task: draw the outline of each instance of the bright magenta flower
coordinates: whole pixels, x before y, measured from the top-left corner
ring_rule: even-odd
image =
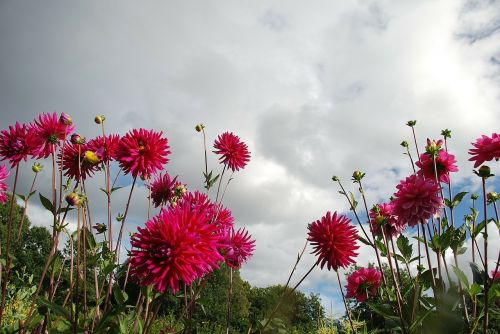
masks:
[[[412,175],[401,181],[397,187],[398,191],[394,195],[394,199],[392,203],[394,204],[393,213],[399,217],[399,224],[404,225],[408,224],[412,227],[420,222],[424,223],[441,209],[443,205],[443,201],[439,195],[439,185],[432,179],[425,179],[424,177],[416,175]]]
[[[383,229],[387,235],[396,236],[400,234],[403,228],[399,223],[397,217],[393,213],[394,205],[391,203],[376,204],[369,212],[370,219],[370,223],[373,231],[375,235],[380,235]]]
[[[439,150],[435,158],[436,162],[437,175],[440,182],[443,182],[448,184],[450,183],[449,172],[456,172],[459,170],[455,164],[456,163],[455,156],[446,152],[445,150]],[[420,169],[418,172],[419,175],[422,175],[429,179],[436,180],[433,157],[427,153],[423,153],[420,157],[420,161],[417,161],[416,164]]]
[[[205,194],[204,194],[197,191],[193,193],[189,192],[185,193],[181,200],[177,204],[182,207],[187,206],[192,210],[196,212],[204,213],[207,222],[214,224],[222,231],[233,227],[234,219],[230,210],[221,205],[217,205],[211,202]]]
[[[29,128],[24,124],[20,125],[17,121],[15,126],[9,126],[9,130],[2,130],[0,134],[0,154],[1,160],[9,160],[13,168],[22,160],[26,161],[28,156],[32,154],[35,144],[33,135],[29,134]]]
[[[75,180],[80,180],[80,172],[81,174],[81,179],[85,180],[87,176],[93,175],[97,171],[98,163],[97,164],[91,161],[85,157],[86,152],[91,152],[87,144],[74,144],[67,142],[64,147],[58,155],[58,159],[59,167],[64,171],[64,175]]]
[[[231,268],[235,269],[239,269],[243,263],[247,261],[252,255],[255,248],[255,242],[244,228],[235,232],[233,228],[227,230],[222,251],[226,264]]]
[[[88,144],[89,149],[96,153],[100,160],[105,163],[109,162],[116,159],[117,155],[117,150],[119,145],[120,139],[119,135],[112,134],[104,137],[103,136],[99,136],[89,141]]]
[[[163,133],[141,128],[140,130],[134,129],[130,131],[122,137],[119,143],[116,155],[121,167],[126,174],[131,173],[133,177],[141,176],[143,178],[149,177],[157,171],[163,169],[163,165],[168,162],[167,155],[170,153],[167,139],[161,137]]]
[[[491,137],[491,138],[484,135],[477,139],[475,143],[471,144],[475,147],[469,150],[469,154],[472,156],[468,161],[475,161],[474,168],[476,168],[482,164],[486,161],[490,161],[494,159],[498,161],[500,158],[500,134],[494,132]]]
[[[348,276],[346,290],[347,290],[346,297],[351,298],[355,297],[358,302],[362,302],[366,300],[369,296],[375,296],[380,285],[381,281],[381,273],[377,270],[373,268],[360,268]]]
[[[314,252],[318,257],[317,264],[320,264],[322,270],[326,263],[328,270],[332,269],[336,270],[340,267],[346,267],[353,263],[357,253],[354,251],[360,247],[355,244],[358,238],[355,227],[349,223],[352,221],[343,215],[337,215],[334,211],[333,217],[328,211],[326,216],[308,225],[309,232],[308,239],[314,247]]]
[[[5,193],[5,192],[8,188],[8,186],[5,181],[7,178],[9,174],[9,171],[7,171],[7,167],[5,165],[1,165],[0,168],[0,203],[5,203],[7,200],[7,196]]]
[[[36,146],[34,154],[37,158],[47,158],[50,154],[55,152],[56,145],[57,147],[60,141],[65,140],[68,135],[73,131],[74,127],[72,124],[67,124],[59,118],[55,112],[52,114],[48,113],[44,113],[38,116],[38,119],[35,119],[35,124],[32,124],[30,131],[33,131],[32,135],[36,140]]]
[[[216,139],[214,143],[215,153],[221,155],[219,159],[220,161],[233,171],[243,169],[250,160],[250,154],[247,145],[243,142],[240,141],[239,137],[229,132],[225,132]]]
[[[132,278],[142,286],[153,285],[160,293],[168,289],[174,294],[179,291],[179,283],[191,284],[194,280],[203,276],[218,267],[218,262],[224,260],[219,251],[223,237],[217,232],[217,226],[213,224],[208,224],[203,213],[190,210],[188,206],[172,206],[167,209],[162,209],[159,215],[148,221],[145,228],[138,228],[138,232],[133,235],[131,239],[132,250],[130,259],[131,267],[130,273]]]
[[[500,282],[500,270],[496,271],[495,269],[491,271],[491,280],[494,282]]]
[[[175,188],[182,183],[177,181],[177,176],[171,179],[170,174],[166,173],[157,175],[150,187],[151,191],[151,198],[154,205],[156,207],[162,206],[168,203],[174,198],[175,194]]]

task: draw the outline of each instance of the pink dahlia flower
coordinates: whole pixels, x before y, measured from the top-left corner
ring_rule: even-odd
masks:
[[[7,200],[7,196],[5,193],[8,188],[8,186],[5,181],[7,178],[9,174],[9,171],[7,171],[7,167],[5,165],[1,165],[0,168],[0,203],[5,203]]]
[[[163,133],[141,128],[140,130],[135,129],[131,130],[124,136],[120,140],[116,154],[121,167],[126,174],[131,173],[133,177],[140,176],[144,178],[150,177],[154,173],[159,170],[163,170],[163,165],[168,162],[167,155],[170,154],[168,140],[161,137]]]
[[[358,302],[363,302],[370,296],[375,296],[380,285],[381,281],[381,273],[377,270],[373,268],[360,268],[348,276],[346,290],[347,290],[346,297],[351,298],[355,297]]]
[[[106,163],[116,159],[117,150],[120,140],[120,135],[111,134],[104,137],[103,136],[99,136],[93,139],[88,142],[88,146],[90,150],[94,151],[102,162]]]
[[[391,203],[376,204],[369,212],[370,220],[371,227],[375,235],[380,235],[383,229],[387,235],[396,236],[400,234],[403,228],[399,223],[397,217],[393,213],[394,205]]]
[[[147,222],[145,228],[138,228],[138,232],[133,235],[131,239],[132,250],[130,259],[131,267],[130,275],[135,281],[144,286],[153,285],[160,293],[168,289],[174,294],[178,292],[180,282],[189,285],[196,279],[201,277],[218,267],[218,262],[224,260],[218,251],[222,244],[222,236],[217,232],[217,227],[213,224],[208,224],[203,213],[190,210],[188,206],[182,207],[176,206],[164,209],[156,216]]]
[[[234,219],[230,210],[219,204],[217,205],[211,202],[205,194],[204,194],[197,191],[193,193],[189,192],[185,193],[181,200],[177,202],[179,206],[183,207],[188,206],[192,211],[199,212],[204,214],[207,222],[215,225],[222,231],[233,227]]]
[[[151,194],[151,199],[155,207],[163,206],[171,201],[176,195],[175,190],[178,185],[181,185],[181,183],[177,181],[177,177],[171,178],[169,174],[165,172],[165,174],[161,174],[157,175],[153,181],[150,186]]]
[[[308,225],[309,232],[308,239],[314,247],[314,252],[318,257],[317,264],[320,264],[322,270],[326,263],[328,270],[332,269],[336,270],[340,267],[346,267],[353,263],[357,253],[354,251],[360,247],[355,244],[358,238],[355,227],[349,223],[352,221],[343,215],[338,215],[334,211],[333,217],[328,211],[326,216]]]
[[[471,144],[475,147],[471,149],[470,148],[469,153],[472,157],[468,161],[475,161],[474,168],[476,168],[482,164],[486,161],[490,161],[494,159],[498,161],[500,157],[500,134],[494,132],[491,137],[491,138],[484,135],[477,139],[475,143]]]
[[[499,282],[500,284],[500,270],[496,271],[497,270],[492,270],[491,273],[491,280],[494,282]]]
[[[87,144],[74,144],[67,142],[64,147],[58,155],[58,159],[59,167],[64,171],[64,175],[75,180],[80,180],[80,176],[84,180],[89,176],[94,174],[98,168],[98,164],[94,161],[89,160],[86,156],[90,155],[86,152],[91,152]]]
[[[252,255],[255,248],[255,242],[244,228],[235,232],[233,228],[227,230],[222,251],[225,261],[226,265],[233,269],[239,269],[243,263],[247,261]]]
[[[60,141],[65,140],[68,135],[73,131],[74,127],[72,124],[67,124],[59,119],[55,112],[52,114],[48,113],[44,113],[38,116],[38,119],[35,119],[35,124],[32,124],[30,131],[34,131],[32,134],[36,140],[36,145],[34,153],[36,158],[46,158],[55,151],[56,146],[58,146]]]
[[[455,164],[456,163],[455,156],[446,152],[445,150],[439,150],[435,158],[437,174],[439,181],[448,184],[450,183],[449,172],[456,172],[459,170]],[[420,161],[417,161],[416,164],[420,169],[418,172],[419,175],[422,175],[426,178],[435,180],[436,177],[435,173],[433,157],[427,153],[423,153],[420,157]]]
[[[399,219],[399,224],[404,225],[408,224],[412,227],[420,222],[424,223],[428,219],[438,212],[443,207],[443,202],[439,194],[439,185],[432,179],[425,179],[424,177],[416,175],[412,175],[401,181],[397,187],[398,191],[394,195],[393,206],[394,204],[393,212]]]
[[[220,161],[233,171],[237,171],[244,168],[250,159],[250,153],[247,146],[244,142],[241,142],[239,137],[229,132],[225,132],[216,139],[214,143],[215,153],[221,155],[219,159]]]
[[[33,135],[29,133],[29,128],[24,124],[20,125],[17,121],[15,126],[9,126],[9,130],[2,130],[0,134],[0,154],[1,160],[8,160],[13,168],[22,160],[26,161],[28,156],[32,154],[35,144]]]

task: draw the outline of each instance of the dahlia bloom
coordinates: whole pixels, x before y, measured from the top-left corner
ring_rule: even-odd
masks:
[[[456,163],[455,156],[446,152],[445,150],[439,150],[435,158],[437,174],[439,181],[448,184],[450,183],[449,172],[456,172],[459,170],[455,164]],[[418,174],[427,178],[435,180],[436,176],[435,174],[434,163],[432,155],[426,153],[420,154],[420,161],[417,161],[416,164],[420,169],[418,172]]]
[[[8,186],[5,182],[9,174],[9,171],[7,171],[7,167],[5,165],[1,165],[0,168],[0,203],[5,203],[7,200],[7,196],[5,193],[5,192],[8,188]]]
[[[222,231],[233,227],[234,218],[233,217],[231,211],[220,204],[217,205],[211,202],[208,197],[204,194],[197,191],[193,193],[189,192],[185,193],[182,200],[178,201],[178,205],[182,207],[189,207],[193,211],[201,213],[205,216],[206,221],[215,225]]]
[[[160,136],[164,133],[142,129],[133,129],[120,139],[116,153],[116,157],[120,164],[120,166],[126,174],[131,173],[134,178],[139,175],[144,178],[149,177],[158,170],[163,170],[163,165],[168,162],[167,155],[170,153],[167,139]]]
[[[34,143],[33,136],[29,134],[29,128],[24,124],[20,125],[17,121],[15,126],[9,126],[9,130],[2,130],[0,134],[0,154],[1,160],[9,160],[12,167],[17,166],[21,160],[27,161],[27,157],[33,153]]]
[[[216,139],[214,143],[215,153],[221,155],[219,159],[221,162],[234,172],[244,168],[250,159],[250,154],[247,145],[243,142],[241,142],[239,137],[229,132],[225,132]]]
[[[471,144],[475,147],[471,149],[470,148],[469,153],[472,157],[468,161],[475,161],[474,168],[476,168],[482,164],[486,161],[489,161],[494,159],[498,161],[500,157],[500,134],[494,132],[491,137],[491,138],[484,135],[477,139],[475,143]]]
[[[500,282],[500,270],[496,271],[495,269],[491,271],[491,280],[494,282]]]
[[[98,163],[95,163],[86,158],[89,154],[88,152],[91,152],[86,144],[79,145],[68,142],[61,151],[58,155],[58,159],[59,167],[64,171],[64,175],[75,180],[86,179],[86,177],[92,175],[97,171]]]
[[[336,211],[332,216],[328,211],[326,216],[308,225],[309,232],[308,239],[314,247],[314,254],[318,255],[317,264],[320,264],[322,270],[326,263],[328,270],[334,269],[336,271],[340,267],[346,267],[355,262],[354,258],[358,254],[354,251],[360,247],[355,244],[358,238],[355,227],[349,223],[352,221],[343,215],[337,215]]]
[[[381,273],[377,270],[373,268],[360,268],[348,276],[346,290],[347,290],[346,297],[351,298],[355,297],[358,302],[362,302],[366,300],[370,295],[375,296],[380,285],[381,281]]]
[[[424,177],[416,175],[412,175],[401,181],[397,187],[398,191],[394,194],[393,205],[393,213],[399,217],[399,224],[404,225],[408,224],[412,227],[420,222],[424,222],[438,212],[443,207],[443,202],[439,194],[439,185],[432,179],[425,179]]]
[[[394,206],[393,203],[382,203],[374,206],[369,212],[370,220],[371,227],[374,234],[377,235],[381,234],[382,230],[383,229],[387,235],[396,236],[400,234],[403,228],[399,223],[397,217],[393,213]]]
[[[97,155],[102,162],[106,163],[116,159],[118,146],[120,141],[120,135],[111,134],[104,137],[103,136],[99,136],[93,139],[88,142],[88,146],[92,151],[96,152]]]
[[[151,194],[151,198],[154,206],[157,207],[162,206],[170,202],[176,195],[175,191],[177,186],[181,183],[177,181],[177,177],[171,178],[169,174],[166,173],[157,175],[153,181],[150,186]]]
[[[55,152],[55,148],[61,140],[65,140],[67,135],[68,135],[73,131],[74,127],[72,124],[67,124],[58,118],[55,112],[52,114],[48,113],[44,113],[38,116],[38,119],[35,119],[35,124],[32,124],[30,131],[33,131],[33,136],[36,140],[36,145],[34,153],[33,153],[36,158],[47,158],[50,154]]]
[[[217,232],[217,227],[213,224],[207,224],[204,213],[190,210],[188,206],[177,206],[164,209],[156,216],[147,222],[145,228],[138,228],[138,232],[133,235],[131,239],[132,250],[130,260],[131,268],[130,273],[132,278],[142,286],[152,285],[160,292],[168,290],[175,294],[179,291],[179,283],[190,284],[196,279],[218,268],[218,262],[224,260],[218,251],[222,244],[222,236]]]
[[[247,261],[252,255],[255,248],[255,242],[244,228],[239,230],[235,232],[233,228],[227,230],[222,251],[225,261],[226,265],[233,269],[239,269],[243,263]]]

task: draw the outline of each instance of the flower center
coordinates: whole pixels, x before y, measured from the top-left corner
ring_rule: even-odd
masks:
[[[163,244],[158,246],[157,246],[153,253],[153,257],[158,258],[156,259],[166,260],[172,257],[173,253],[173,251],[169,244]]]
[[[56,144],[58,140],[57,136],[56,134],[52,134],[48,137],[47,141],[53,144]]]

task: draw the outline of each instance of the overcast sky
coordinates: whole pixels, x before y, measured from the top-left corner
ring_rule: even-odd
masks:
[[[404,139],[411,141],[407,120],[416,119],[419,145],[423,146],[426,138],[437,138],[444,127],[452,130],[450,149],[459,161],[460,174],[454,176],[455,187],[477,190],[478,183],[467,156],[469,144],[481,135],[500,131],[500,1],[490,1],[102,1],[12,1],[0,0],[0,129],[16,121],[29,122],[39,113],[49,111],[66,112],[72,116],[78,131],[89,138],[98,134],[100,129],[93,123],[94,115],[105,114],[107,131],[123,134],[133,128],[143,127],[163,131],[168,138],[172,152],[167,170],[185,182],[191,190],[202,189],[203,152],[202,137],[193,130],[197,123],[205,123],[209,145],[222,131],[232,131],[248,144],[252,157],[248,167],[234,175],[224,202],[232,209],[237,226],[246,226],[258,243],[254,257],[242,270],[242,277],[257,286],[284,283],[306,238],[307,224],[334,210],[345,212],[348,206],[330,177],[336,174],[353,190],[349,180],[353,170],[366,171],[365,183],[370,204],[388,200],[400,180],[411,173],[410,163],[399,144]],[[325,305],[340,304],[334,273],[317,269],[303,285],[303,291],[320,292]],[[133,231],[145,221],[147,189],[141,184],[136,190],[127,229]],[[96,221],[104,216],[101,194],[97,189],[102,179],[95,178],[90,191]],[[29,215],[34,223],[49,225],[50,218],[35,202]],[[125,188],[115,193],[115,211],[122,211],[129,190]],[[50,172],[41,175],[41,192],[49,193]],[[21,191],[26,191],[31,178],[28,167],[22,176]],[[364,248],[357,264],[364,265],[374,257]],[[298,275],[305,272],[315,260],[308,255],[301,265]],[[492,262],[500,248],[500,241],[491,243]],[[210,169],[221,171],[215,157],[210,157]],[[500,174],[499,163],[492,162],[494,173]],[[119,184],[126,185],[131,181],[122,177]]]

